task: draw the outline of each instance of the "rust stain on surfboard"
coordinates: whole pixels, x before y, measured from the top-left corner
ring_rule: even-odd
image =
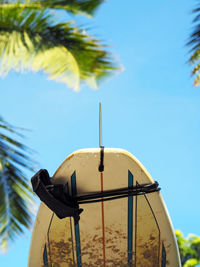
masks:
[[[159,267],[159,249],[158,245],[152,245],[152,241],[155,239],[151,238],[153,239],[149,241],[151,242],[146,242],[143,244],[138,246],[138,248],[140,251],[141,252],[137,255],[140,257],[137,257],[137,264],[139,260],[139,262],[143,262],[145,267]]]
[[[149,234],[144,237],[141,236],[137,238],[136,243],[136,265],[139,267],[144,267],[142,266],[149,267],[159,267],[160,265],[160,240],[159,235],[155,235],[157,234],[151,230]],[[141,261],[144,264],[142,265],[141,266]]]
[[[108,227],[105,227],[106,247],[106,266],[109,267],[121,267],[127,267],[129,266],[127,262],[127,255],[128,253],[126,249],[122,249],[120,246],[122,240],[127,241],[127,234],[121,232],[114,227],[116,226],[112,226]],[[83,236],[82,241],[82,249],[81,247],[82,253],[81,252],[82,257],[83,265],[85,267],[103,267],[104,265],[103,259],[102,240],[101,232],[99,232],[99,234]]]
[[[52,263],[54,267],[59,267],[64,265],[62,264],[67,264],[63,266],[69,267],[73,267],[77,266],[75,265],[71,256],[72,250],[70,242],[71,242],[71,239],[69,237],[68,241],[62,240],[58,241],[60,242],[50,241],[50,253],[51,263]]]

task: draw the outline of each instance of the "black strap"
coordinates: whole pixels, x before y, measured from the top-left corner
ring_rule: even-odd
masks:
[[[111,190],[107,190],[102,192],[101,191],[90,194],[87,194],[80,196],[75,197],[75,202],[76,200],[78,204],[86,204],[104,201],[114,200],[115,199],[124,198],[129,196],[142,195],[151,193],[155,192],[160,191],[159,185],[158,182],[156,182],[152,184],[143,184],[141,185],[137,184],[136,186],[118,189]]]
[[[73,216],[75,221],[78,222],[80,218],[80,213],[84,210],[78,208],[78,204],[86,204],[111,200],[123,198],[130,196],[142,195],[160,191],[158,182],[146,184],[141,185],[137,183],[136,186],[103,191],[93,192],[93,193],[76,196],[69,196],[64,189],[64,184],[52,184],[47,170],[42,169],[34,175],[31,179],[33,190],[37,194],[41,201],[45,203],[60,219],[67,217]],[[103,153],[102,153],[100,166],[98,167],[102,170],[100,167],[102,165],[103,167]]]

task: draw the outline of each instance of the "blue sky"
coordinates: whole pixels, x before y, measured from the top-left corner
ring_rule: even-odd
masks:
[[[99,90],[93,90],[85,86],[77,93],[69,89],[63,84],[47,80],[43,73],[27,74],[10,73],[6,78],[0,80],[1,94],[0,113],[5,120],[15,125],[30,129],[27,133],[25,143],[38,152],[33,156],[39,163],[39,167],[48,169],[52,176],[64,159],[75,150],[88,147],[98,147],[98,103],[102,102],[103,116],[103,144],[107,147],[116,147],[123,148],[129,151],[139,159],[154,179],[158,181],[162,189],[161,192],[168,208],[175,229],[179,229],[186,235],[190,233],[200,235],[199,225],[200,217],[199,207],[200,167],[199,161],[200,141],[200,88],[192,86],[191,68],[186,62],[188,58],[188,49],[185,45],[191,29],[192,16],[191,12],[197,1],[186,0],[178,1],[171,0],[137,1],[125,1],[108,0],[98,11],[94,20],[78,17],[78,23],[91,25],[91,33],[95,33],[98,38],[111,45],[110,49],[116,58],[124,66],[124,71],[110,78],[101,84]],[[28,253],[30,244],[31,233],[28,231],[11,245],[6,255],[0,255],[0,262],[3,267],[11,266],[22,267],[27,266]]]

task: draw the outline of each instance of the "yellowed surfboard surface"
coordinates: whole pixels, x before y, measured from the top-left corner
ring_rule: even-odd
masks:
[[[175,237],[171,222],[160,192],[154,192],[147,194],[133,196],[101,202],[85,204],[79,206],[85,210],[81,213],[79,222],[75,224],[74,219],[72,218],[59,219],[46,205],[42,203],[39,209],[32,236],[28,266],[31,267],[94,267],[98,266],[107,267],[117,266],[138,267],[177,267],[181,266]],[[52,182],[56,184],[65,184],[68,192],[73,195],[81,195],[98,191],[115,189],[150,183],[154,183],[154,181],[139,161],[126,150],[104,148],[104,170],[101,174],[99,171],[100,157],[101,149],[86,149],[77,151],[72,154],[63,162],[54,175]]]

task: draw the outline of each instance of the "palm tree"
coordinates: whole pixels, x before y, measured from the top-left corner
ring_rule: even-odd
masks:
[[[190,53],[191,51],[191,57],[189,58],[189,62],[193,67],[192,74],[195,78],[194,81],[194,85],[198,86],[199,85],[200,85],[200,44],[200,0],[197,8],[193,10],[195,17],[193,21],[194,28],[192,34],[191,34],[188,42],[187,45],[191,47]]]
[[[85,30],[77,27],[72,22],[56,23],[57,17],[56,12],[61,9],[69,12],[74,15],[81,14],[92,16],[96,9],[104,0],[60,0],[53,1],[49,0],[33,1],[4,1],[0,0],[0,75],[3,76],[8,74],[12,70],[20,72],[26,70],[35,72],[41,70],[48,74],[50,79],[54,79],[64,83],[69,87],[75,90],[79,90],[80,85],[85,82],[91,86],[96,87],[99,81],[104,77],[113,72],[116,68],[110,55],[97,39],[92,38]],[[14,238],[30,225],[31,215],[29,207],[32,202],[32,191],[30,188],[29,183],[23,172],[24,169],[33,170],[33,164],[30,159],[30,151],[26,146],[11,138],[12,134],[17,134],[16,129],[7,123],[1,117],[0,122],[0,194],[1,198],[0,207],[0,246],[6,247],[7,243]]]
[[[31,170],[33,170],[33,163],[29,157],[31,151],[24,145],[10,137],[12,134],[19,135],[14,127],[5,122],[1,117],[0,120],[0,127],[1,131],[0,136],[0,195],[1,199],[0,204],[0,248],[6,249],[7,244],[9,240],[13,240],[17,234],[22,233],[24,227],[28,228],[30,224],[31,220],[30,204],[33,203],[32,194],[29,184],[27,179],[23,173],[24,168]]]
[[[113,65],[109,54],[102,45],[100,45],[99,41],[89,36],[84,29],[77,28],[70,22],[60,23],[56,23],[57,17],[48,11],[51,9],[64,9],[75,14],[79,13],[92,14],[100,0],[87,0],[83,1],[77,0],[68,0],[54,1],[60,5],[58,5],[50,0],[38,2],[34,1],[30,3],[2,4],[0,6],[0,76],[6,75],[10,70],[21,71],[26,70],[37,71],[42,70],[49,75],[49,78],[66,83],[68,87],[78,90],[81,82],[85,82],[94,87],[98,86],[96,83],[115,69]]]

